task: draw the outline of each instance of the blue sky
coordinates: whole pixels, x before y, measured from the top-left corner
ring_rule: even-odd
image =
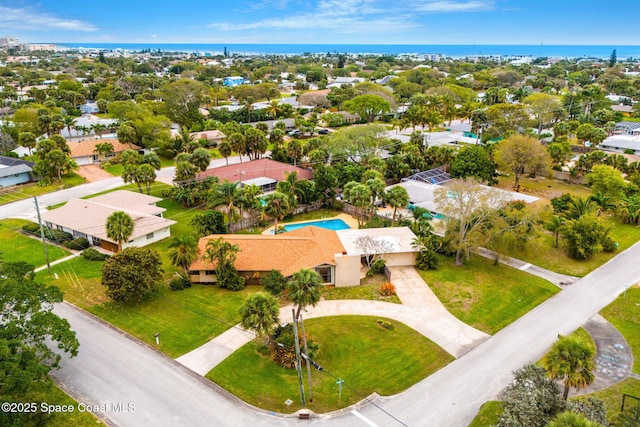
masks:
[[[183,0],[174,2],[135,0],[80,1],[76,0],[0,0],[0,35],[14,35],[27,42],[182,43],[230,43],[373,44],[525,44],[640,45],[640,33],[635,26],[640,12],[640,0],[325,0]]]

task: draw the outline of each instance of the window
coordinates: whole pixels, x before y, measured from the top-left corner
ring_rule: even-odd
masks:
[[[154,233],[152,231],[150,234],[149,232],[146,236],[147,240],[152,239],[154,237]]]
[[[321,276],[323,283],[333,283],[332,276],[332,268],[327,266],[325,267],[318,267],[314,270]]]
[[[215,270],[206,270],[205,273],[205,275],[214,275],[216,274]]]

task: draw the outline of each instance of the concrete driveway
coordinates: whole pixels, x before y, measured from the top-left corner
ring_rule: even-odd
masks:
[[[77,174],[81,176],[88,182],[94,182],[106,179],[113,178],[114,176],[100,167],[100,166],[96,164],[86,165],[80,166]]]

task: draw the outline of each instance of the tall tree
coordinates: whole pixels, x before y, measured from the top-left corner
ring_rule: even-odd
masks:
[[[471,145],[462,148],[452,162],[449,172],[453,178],[474,178],[484,182],[490,185],[496,183],[496,165],[491,159],[488,151],[484,146],[478,145]]]
[[[169,258],[172,264],[177,267],[182,269],[185,275],[187,277],[190,265],[196,260],[199,254],[198,243],[194,237],[190,235],[182,235],[174,238],[168,247],[170,249]]]
[[[126,213],[122,211],[116,211],[107,218],[106,225],[107,237],[114,240],[118,243],[118,251],[122,250],[122,244],[128,240],[132,233],[135,225],[133,219]]]
[[[265,214],[270,218],[274,219],[274,234],[277,234],[278,226],[278,221],[280,220],[290,212],[291,208],[289,204],[289,197],[285,194],[276,191],[264,197],[265,204],[264,209]]]
[[[68,321],[53,312],[54,305],[63,302],[62,292],[56,286],[47,286],[34,280],[33,266],[27,264],[5,262],[0,264],[0,305],[2,309],[2,325],[0,332],[0,393],[4,401],[15,402],[35,401],[40,395],[39,384],[50,384],[48,374],[51,369],[58,368],[62,353],[67,353],[71,358],[78,354],[79,343]],[[40,425],[37,414],[4,412],[0,417],[3,425]]]
[[[235,261],[240,250],[239,246],[230,243],[221,238],[216,239],[210,239],[207,244],[203,255],[203,259],[206,264],[212,264],[216,275],[216,283],[218,287],[225,288],[232,290],[240,290],[244,288],[245,284],[244,278],[239,276],[235,267]]]
[[[293,274],[287,284],[288,297],[297,307],[295,315],[296,319],[299,318],[301,310],[309,306],[316,306],[320,299],[320,291],[322,287],[322,278],[316,271],[309,269],[301,269]]]
[[[239,182],[224,182],[215,186],[210,195],[208,206],[212,208],[222,207],[226,213],[230,232],[233,232],[234,217],[237,216],[239,210],[238,208],[242,195],[239,185]]]
[[[391,107],[390,103],[381,96],[369,94],[357,96],[350,100],[343,102],[343,109],[352,113],[357,113],[360,117],[370,123],[374,120],[376,116],[384,114],[390,111]]]
[[[447,232],[452,238],[452,244],[456,252],[455,265],[461,266],[464,260],[469,254],[472,248],[482,244],[484,239],[483,228],[492,222],[497,216],[499,209],[507,204],[506,196],[498,191],[481,185],[475,181],[454,180],[446,187],[438,188],[435,192],[435,200],[440,212],[450,218],[447,227]]]
[[[132,302],[138,302],[157,289],[162,278],[163,271],[161,258],[156,251],[146,248],[130,247],[122,250],[105,261],[102,268],[102,284],[107,288],[106,295],[115,301]]]
[[[392,228],[396,220],[396,216],[398,208],[404,208],[408,205],[409,201],[409,196],[407,191],[404,187],[398,186],[394,186],[385,192],[383,200],[384,200],[386,204],[393,208],[393,215],[391,224]]]
[[[241,326],[246,329],[250,329],[254,331],[259,338],[267,336],[268,337],[279,322],[279,305],[277,299],[272,295],[265,292],[257,292],[247,297],[240,309],[241,319]]]
[[[570,388],[575,388],[579,390],[586,387],[592,383],[595,379],[593,372],[595,369],[595,349],[591,344],[587,343],[579,337],[571,335],[572,336],[559,336],[559,339],[552,346],[549,352],[545,355],[541,361],[542,365],[551,379],[562,381],[564,385],[563,398],[566,402]]]
[[[518,191],[520,186],[520,176],[528,169],[535,172],[540,172],[547,169],[550,163],[549,154],[538,140],[527,136],[514,135],[500,142],[496,151],[495,156],[500,167],[515,174],[514,190]]]

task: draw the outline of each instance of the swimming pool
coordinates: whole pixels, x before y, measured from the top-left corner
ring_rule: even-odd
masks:
[[[287,224],[282,227],[287,231],[290,231],[304,227],[309,226],[315,226],[327,229],[333,230],[337,230],[350,229],[349,225],[346,224],[343,220],[339,219],[330,219],[328,220],[321,220],[302,223],[294,224]]]

